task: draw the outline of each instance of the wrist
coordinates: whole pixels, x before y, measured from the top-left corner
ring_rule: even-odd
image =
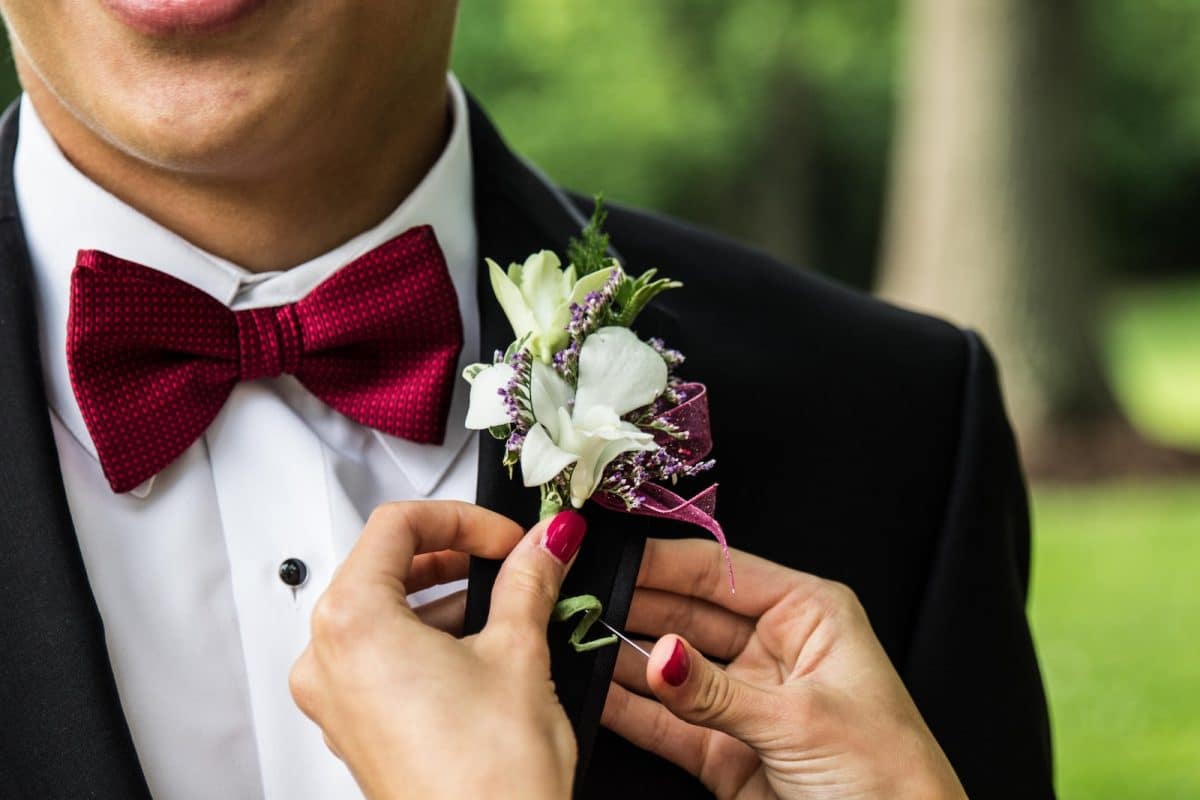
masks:
[[[899,791],[891,796],[905,800],[967,800],[967,796],[956,774],[946,758],[939,750],[934,758],[914,762],[914,767],[906,774]]]
[[[904,800],[966,800],[967,796],[950,762],[930,732],[924,730],[919,734],[908,739],[908,746],[899,748],[899,752],[908,754],[902,757],[903,767],[888,797]]]

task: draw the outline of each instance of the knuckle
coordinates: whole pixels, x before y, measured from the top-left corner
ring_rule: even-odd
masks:
[[[723,643],[725,653],[740,654],[746,647],[753,628],[742,625],[736,625],[731,627]]]
[[[314,643],[325,645],[343,646],[355,639],[362,627],[362,618],[353,599],[343,592],[329,590],[319,599],[314,607],[311,618],[311,626]]]
[[[310,715],[314,708],[317,694],[316,678],[311,662],[311,656],[306,652],[293,667],[289,674],[288,684],[290,693],[297,706],[306,714]]]
[[[507,583],[507,590],[519,596],[524,596],[536,601],[540,604],[552,605],[556,598],[557,592],[545,574],[530,565],[522,563],[509,564],[510,570]]]
[[[652,750],[660,750],[664,747],[669,744],[673,733],[673,727],[671,724],[671,718],[665,714],[654,715],[648,736]]]
[[[409,511],[409,503],[398,501],[384,503],[375,507],[371,512],[367,521],[367,527],[395,527],[404,521]]]
[[[483,641],[487,660],[518,665],[525,665],[548,659],[548,651],[543,638],[533,634],[532,630],[507,622],[496,622],[486,627]]]
[[[859,599],[854,589],[847,584],[840,582],[834,582],[835,591],[842,606],[846,608],[853,608],[860,605]]]
[[[491,621],[485,627],[481,637],[481,642],[489,654],[500,655],[510,652],[516,647],[522,638],[514,626],[506,621]]]
[[[340,760],[343,760],[341,755],[338,749],[330,738],[328,734],[325,734],[323,738],[326,746],[330,753]]]
[[[576,738],[568,725],[564,725],[553,738],[553,740],[560,764],[568,765],[568,772],[573,773],[578,760],[578,746]]]
[[[697,612],[697,602],[692,598],[687,598],[681,603],[667,603],[668,609],[667,616],[670,630],[681,632],[691,631]]]
[[[813,597],[820,603],[823,608],[832,613],[846,613],[862,606],[855,592],[847,584],[831,580],[822,580]]]
[[[726,578],[719,548],[715,546],[709,550],[711,557],[704,561],[700,574],[697,579],[696,586],[709,587],[717,587],[723,584]],[[697,546],[707,548],[709,543],[696,540]]]

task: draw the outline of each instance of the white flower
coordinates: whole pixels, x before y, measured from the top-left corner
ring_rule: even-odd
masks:
[[[549,365],[556,352],[566,345],[568,338],[566,327],[570,320],[570,306],[574,303],[582,304],[587,295],[602,288],[616,267],[603,269],[577,279],[574,265],[562,270],[560,259],[552,252],[543,250],[528,257],[523,264],[511,264],[507,273],[493,260],[487,260],[493,290],[511,325],[518,340],[528,336],[527,346],[538,360]]]
[[[653,402],[667,386],[667,367],[661,356],[626,328],[604,327],[586,338],[580,350],[578,387],[575,391],[551,368],[535,361],[531,378],[531,400],[535,421],[522,447],[521,464],[525,486],[536,486],[549,481],[569,465],[574,464],[570,486],[570,499],[573,506],[580,508],[597,488],[610,461],[628,451],[657,449],[653,435],[620,418],[629,412]]]
[[[465,425],[468,429],[481,430],[508,424],[511,422],[508,411],[500,392],[512,379],[515,370],[506,363],[499,363],[474,370],[470,368],[463,375],[471,384],[470,399]]]
[[[658,449],[653,436],[620,417],[653,402],[667,387],[667,368],[662,356],[624,327],[605,327],[586,337],[580,351],[577,388],[573,390],[550,366],[535,360],[532,364],[530,398],[535,421],[522,444],[521,463],[524,485],[531,488],[550,481],[569,466],[574,465],[570,483],[570,502],[577,508],[582,506],[600,484],[606,466],[624,452]],[[468,427],[480,429],[508,421],[503,399],[495,389],[511,379],[512,369],[503,364],[486,367],[475,376],[471,391]]]

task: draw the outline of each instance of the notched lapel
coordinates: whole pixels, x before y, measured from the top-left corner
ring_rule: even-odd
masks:
[[[12,171],[18,128],[16,103],[0,119],[0,410],[0,608],[0,705],[5,723],[0,729],[0,796],[18,798],[137,798],[149,796],[120,704],[106,649],[102,623],[90,589],[67,504],[43,386],[29,257],[18,215]]]

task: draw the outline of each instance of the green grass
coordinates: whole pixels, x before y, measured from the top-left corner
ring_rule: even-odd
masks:
[[[1039,488],[1034,495],[1035,540],[1031,616],[1051,705],[1059,794],[1068,800],[1200,798],[1200,585],[1200,481],[1160,485],[1129,484],[1080,488]]]
[[[1034,495],[1034,555],[1030,613],[1050,702],[1060,796],[1068,800],[1164,800],[1200,796],[1200,479],[1150,483],[1130,481],[1107,485],[1035,488]],[[1200,447],[1200,280],[1167,283],[1121,292],[1109,316],[1105,340],[1110,377],[1126,414],[1143,433],[1177,447]]]
[[[1151,287],[1124,291],[1119,295],[1108,321],[1105,341],[1112,380],[1119,400],[1132,421],[1146,434],[1163,442],[1200,448],[1200,282],[1193,279],[1157,284]]]

